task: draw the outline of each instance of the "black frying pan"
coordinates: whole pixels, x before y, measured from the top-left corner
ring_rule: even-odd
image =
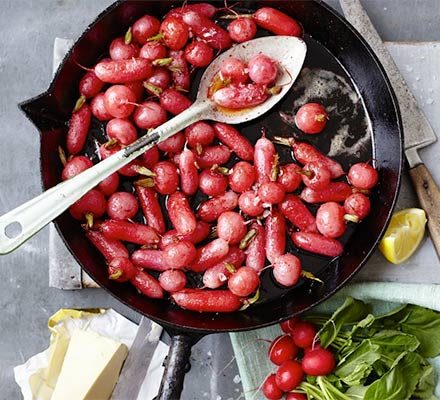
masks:
[[[192,345],[204,335],[210,333],[241,331],[272,325],[309,309],[330,296],[347,282],[366,262],[383,234],[394,207],[399,187],[402,165],[402,132],[398,106],[389,82],[380,64],[361,36],[341,17],[322,1],[299,0],[295,1],[244,1],[239,4],[247,13],[265,4],[282,10],[298,19],[304,26],[308,51],[304,67],[311,69],[321,68],[332,72],[345,79],[353,92],[357,88],[362,100],[354,104],[344,92],[335,90],[323,102],[328,108],[336,109],[324,135],[311,139],[323,151],[330,151],[330,141],[342,123],[346,124],[352,137],[346,144],[355,145],[365,133],[370,121],[373,138],[356,147],[357,153],[349,151],[336,158],[346,167],[357,160],[375,159],[380,172],[379,186],[372,197],[372,211],[369,217],[357,227],[350,229],[343,239],[346,243],[344,255],[334,261],[303,253],[292,247],[289,249],[302,259],[304,267],[319,276],[326,284],[320,285],[303,282],[291,289],[281,288],[274,283],[268,270],[262,275],[262,297],[259,303],[242,312],[218,315],[189,312],[178,308],[167,301],[152,300],[137,293],[131,285],[116,283],[108,279],[103,258],[86,239],[78,222],[65,213],[56,220],[56,226],[66,245],[79,263],[96,282],[123,303],[164,326],[173,338],[159,399],[177,399],[183,387],[184,367],[189,358]],[[92,65],[105,54],[112,39],[123,34],[136,19],[147,13],[161,16],[167,12],[172,4],[177,7],[179,2],[163,1],[120,1],[109,7],[88,27],[64,60],[47,92],[21,104],[21,108],[41,131],[41,171],[44,190],[58,184],[62,166],[58,158],[57,147],[63,145],[69,115],[78,96],[77,87],[83,72],[77,64]],[[267,128],[269,137],[275,135],[288,136],[298,132],[280,118],[279,112],[292,113],[294,100],[304,94],[300,86],[295,84],[291,93],[271,113],[239,128],[253,142],[257,141],[262,126]],[[290,157],[289,150],[279,148],[281,158],[287,161]],[[95,131],[100,132],[103,128],[95,124]]]

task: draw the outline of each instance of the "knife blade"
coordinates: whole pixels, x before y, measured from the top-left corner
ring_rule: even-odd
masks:
[[[385,70],[397,97],[400,107],[403,126],[405,155],[410,169],[409,173],[421,205],[428,215],[428,227],[438,256],[440,257],[440,191],[432,176],[420,158],[418,150],[434,143],[437,139],[436,135],[422,111],[419,107],[415,98],[411,92],[399,70],[359,0],[338,0],[346,18],[359,32],[368,43],[375,53]]]
[[[161,336],[163,328],[149,319],[142,317],[137,333],[124,364],[111,398],[113,400],[118,400],[137,399],[141,386],[145,378],[149,366]]]

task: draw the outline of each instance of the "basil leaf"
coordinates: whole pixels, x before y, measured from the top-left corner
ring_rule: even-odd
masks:
[[[350,399],[355,400],[363,400],[366,392],[368,390],[368,386],[351,386],[345,393]]]
[[[423,400],[427,399],[432,400],[437,398],[434,395],[435,386],[436,382],[436,376],[434,368],[428,364],[423,367],[422,374],[415,390],[414,395],[417,399],[423,399]]]

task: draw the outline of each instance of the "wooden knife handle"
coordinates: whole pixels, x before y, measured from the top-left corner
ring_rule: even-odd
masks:
[[[431,174],[423,163],[409,170],[410,176],[417,194],[421,206],[426,212],[428,220],[428,226],[431,238],[436,249],[437,253],[440,259],[440,191]]]

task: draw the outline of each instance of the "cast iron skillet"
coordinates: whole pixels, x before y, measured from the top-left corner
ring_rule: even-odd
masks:
[[[380,171],[380,179],[378,188],[372,198],[372,213],[357,229],[352,229],[345,237],[346,251],[339,259],[331,261],[290,249],[301,257],[304,266],[315,273],[324,281],[324,285],[301,284],[289,291],[274,284],[268,271],[264,275],[262,301],[243,312],[222,315],[200,314],[179,309],[167,301],[155,301],[142,296],[130,285],[116,283],[108,279],[104,260],[86,239],[79,224],[66,212],[54,222],[66,245],[79,263],[97,283],[120,301],[142,314],[163,325],[173,338],[159,399],[178,399],[183,386],[184,367],[189,358],[192,346],[205,334],[249,330],[274,324],[307,310],[330,296],[341,287],[364,265],[384,232],[394,207],[399,187],[402,164],[402,132],[398,106],[389,82],[375,55],[354,28],[322,1],[263,1],[257,2],[244,1],[239,5],[249,12],[264,5],[275,7],[292,15],[302,23],[307,34],[308,53],[305,68],[323,68],[352,79],[363,101],[351,106],[341,93],[336,92],[327,101],[349,116],[349,126],[353,144],[368,129],[365,120],[367,113],[373,130],[372,139],[360,149],[360,159],[374,158]],[[146,13],[162,16],[173,6],[178,6],[181,2],[161,1],[119,1],[109,7],[88,27],[65,58],[47,92],[21,104],[21,108],[41,132],[41,169],[43,188],[47,190],[59,182],[62,167],[57,154],[57,147],[64,144],[66,124],[78,94],[77,89],[79,80],[84,72],[75,64],[92,65],[105,54],[112,39],[123,34],[135,20]],[[279,111],[291,112],[294,99],[302,93],[294,90],[272,113],[240,128],[254,143],[260,135],[260,126],[268,127],[268,135],[290,135],[298,133],[279,118]],[[312,140],[325,152],[329,147],[328,135]],[[357,159],[352,153],[337,158],[345,168]],[[335,117],[326,130],[330,136],[334,135],[340,121]],[[288,151],[280,149],[283,159],[289,156]]]

